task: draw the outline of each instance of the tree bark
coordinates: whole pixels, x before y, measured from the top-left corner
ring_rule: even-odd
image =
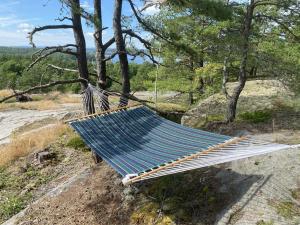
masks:
[[[251,31],[251,28],[255,6],[255,0],[251,0],[251,1],[248,7],[247,6],[247,11],[244,22],[244,26],[242,34],[243,39],[242,54],[242,59],[240,64],[239,75],[239,79],[238,84],[234,89],[230,99],[229,98],[227,117],[227,122],[232,122],[235,120],[236,114],[237,103],[240,95],[245,85],[247,78],[246,66],[247,66],[249,47],[249,39]]]
[[[71,6],[71,14],[73,25],[73,30],[76,46],[77,44],[77,61],[80,77],[86,80],[89,80],[89,75],[87,63],[85,38],[83,32],[81,20],[80,5],[80,0],[69,0],[69,2]],[[88,86],[89,85],[85,82],[81,82],[81,87],[83,94],[88,96],[84,96],[84,98],[88,99],[88,102],[83,101],[83,104],[84,110],[87,114],[91,114],[95,113],[95,110],[93,98],[90,97],[90,92],[86,90]]]
[[[119,58],[122,80],[122,95],[120,98],[119,107],[127,106],[128,102],[128,98],[126,97],[130,92],[130,91],[129,69],[127,55],[126,51],[125,44],[122,32],[121,21],[122,5],[123,1],[121,0],[115,0],[114,10],[113,21],[113,27],[116,46]]]
[[[102,34],[103,29],[102,26],[102,17],[101,0],[94,0],[94,31],[95,29],[94,38],[96,51],[95,55],[96,65],[96,70],[98,78],[98,85],[100,89],[106,90],[107,86],[106,63],[105,58],[105,52],[106,50],[103,45]],[[109,103],[107,94],[104,91],[104,94],[99,98],[101,98],[100,109],[103,111],[109,110]]]
[[[222,87],[222,91],[224,95],[225,95],[227,99],[230,99],[230,97],[228,93],[226,85],[228,81],[229,77],[228,79],[229,75],[228,66],[228,56],[225,56],[224,61],[223,68],[223,72],[222,70],[223,74]]]

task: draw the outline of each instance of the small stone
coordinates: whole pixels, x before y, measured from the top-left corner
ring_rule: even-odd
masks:
[[[55,158],[56,158],[56,154],[54,153],[50,153],[48,150],[48,148],[44,149],[46,150],[36,153],[35,157],[37,161],[38,164],[41,164],[45,162],[46,161],[51,160]]]
[[[135,197],[132,195],[126,195],[124,199],[126,202],[131,202],[135,200]]]
[[[134,193],[134,189],[131,187],[130,186],[126,187],[123,191],[123,193],[126,197],[128,195],[132,195]]]

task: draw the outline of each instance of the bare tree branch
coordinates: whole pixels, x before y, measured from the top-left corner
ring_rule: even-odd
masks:
[[[63,24],[61,25],[48,25],[40,27],[38,27],[34,28],[31,32],[28,33],[28,37],[31,45],[35,48],[36,47],[33,41],[33,35],[37,32],[43,31],[43,30],[60,29],[72,29],[73,27],[73,25],[69,25]]]
[[[29,93],[35,90],[48,88],[53,86],[60,85],[75,83],[79,83],[79,82],[83,83],[87,83],[88,81],[82,78],[77,78],[79,79],[66,80],[56,81],[46,84],[33,87],[30,88],[26,90],[20,92],[16,92],[13,94],[9,96],[5,97],[0,100],[0,103],[2,103],[6,101],[11,98],[21,95],[23,95],[27,93]]]
[[[64,17],[55,19],[57,21],[64,22],[62,21],[66,20],[72,21],[72,18],[65,16]]]
[[[137,51],[133,52],[127,51],[127,54],[131,56],[132,56],[131,60],[136,60],[134,59],[138,56],[144,57],[145,56],[150,60],[151,60],[153,64],[156,64],[161,65],[154,57],[151,52],[150,54],[149,52],[149,55],[146,51],[142,50],[138,50],[134,49]]]
[[[77,53],[73,52],[71,48],[66,48],[63,46],[58,46],[54,47],[54,46],[52,47],[47,47],[41,50],[40,51],[38,54],[40,54],[26,69],[26,71],[28,71],[36,64],[42,60],[55,53],[62,53],[71,55],[76,56],[77,56]],[[41,52],[42,52],[46,51],[47,51],[45,54],[41,54]],[[51,50],[49,51],[47,50]],[[37,54],[36,52],[35,54]]]
[[[32,59],[35,59],[33,58],[38,57],[42,55],[43,53],[44,52],[48,50],[59,48],[65,48],[72,47],[77,48],[77,45],[73,44],[65,44],[67,45],[57,46],[48,46],[44,48],[40,49],[34,53],[33,52]]]
[[[137,39],[143,44],[144,44],[144,45],[147,49],[151,47],[151,43],[140,36],[133,31],[134,30],[129,29],[127,30],[123,30],[123,33],[128,34],[128,35]]]
[[[60,67],[52,64],[48,64],[48,66],[54,69],[62,71],[71,72],[75,73],[79,73],[79,71],[75,69],[72,69]]]
[[[79,73],[79,71],[75,69],[72,69],[60,67],[52,64],[48,64],[48,66],[54,69],[62,71],[70,72],[75,73]],[[108,79],[120,85],[122,85],[122,83],[108,76],[107,75],[107,79]],[[92,76],[97,77],[97,74],[95,73],[88,73]]]

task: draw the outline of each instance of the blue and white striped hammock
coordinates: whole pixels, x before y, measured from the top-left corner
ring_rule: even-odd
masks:
[[[130,108],[123,108],[116,110],[84,117],[80,119],[69,121],[70,125],[78,132],[84,141],[96,154],[102,158],[120,174],[123,176],[123,183],[128,184],[148,179],[209,166],[249,157],[268,153],[279,150],[299,147],[261,141],[248,137],[232,137],[204,131],[183,126],[160,117],[156,113],[144,106],[138,106]]]

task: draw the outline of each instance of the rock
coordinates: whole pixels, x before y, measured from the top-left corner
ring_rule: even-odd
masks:
[[[131,202],[135,200],[135,197],[132,195],[126,195],[124,199],[125,202]]]
[[[114,185],[117,186],[123,185],[122,184],[122,179],[118,178],[117,177],[114,181]]]
[[[271,110],[276,107],[271,103],[277,100],[282,96],[286,96],[286,98],[290,98],[293,93],[287,90],[281,82],[276,80],[255,80],[253,81],[247,81],[244,89],[240,96],[237,107],[237,112],[242,112],[251,111],[249,112],[258,111]],[[186,114],[182,117],[181,124],[192,127],[200,127],[206,122],[205,118],[211,115],[225,115],[227,108],[227,101],[225,96],[221,93],[217,93],[207,98],[202,101],[194,108],[186,112]],[[228,92],[231,93],[236,84],[235,82],[231,83],[228,83]]]
[[[48,151],[48,148],[47,148],[43,151],[39,152],[35,154],[35,159],[36,159],[38,164],[42,164],[46,161],[51,160],[56,158],[56,155],[53,151],[52,153]]]
[[[129,186],[127,187],[123,190],[123,194],[124,196],[131,195],[138,193],[138,188],[137,188],[133,186]]]
[[[24,94],[20,95],[17,95],[16,97],[16,101],[19,102],[26,102],[34,100],[29,96],[27,95],[22,95]]]

